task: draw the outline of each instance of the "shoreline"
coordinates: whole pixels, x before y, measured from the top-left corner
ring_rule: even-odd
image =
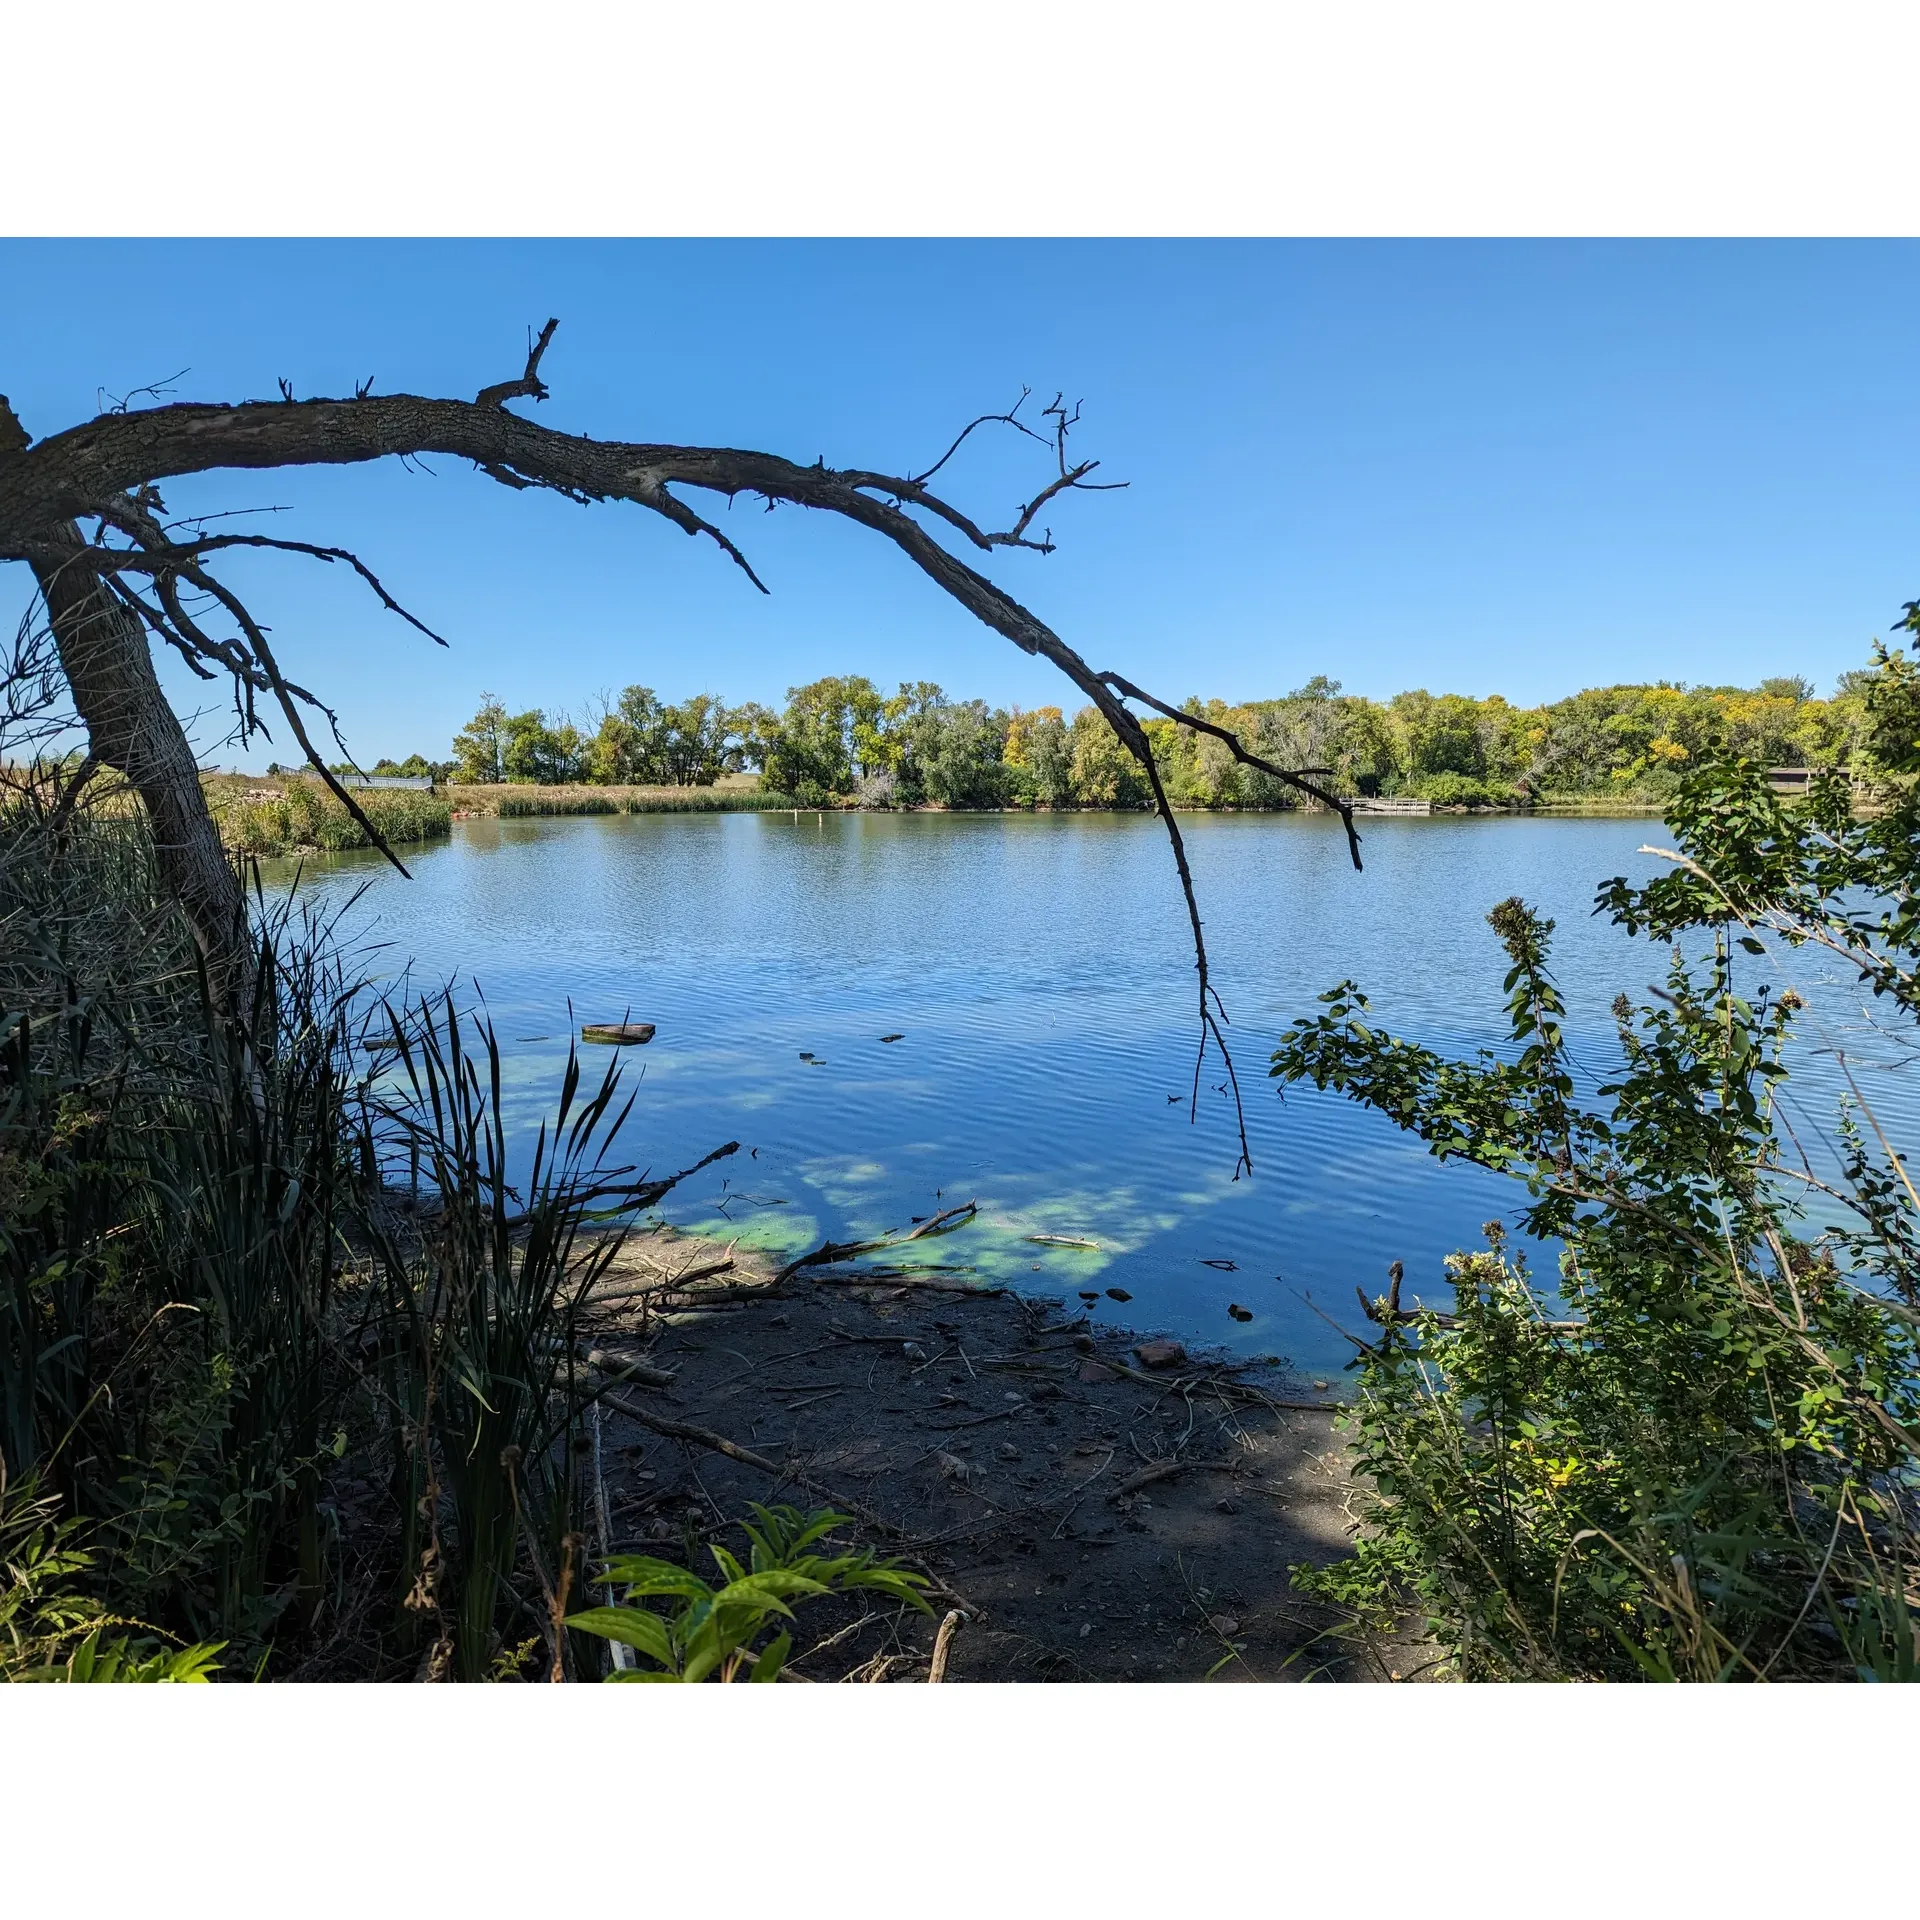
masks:
[[[716,1249],[665,1229],[628,1240],[586,1313],[606,1408],[601,1453],[612,1548],[701,1562],[755,1500],[848,1511],[865,1541],[905,1557],[936,1581],[934,1614],[865,1612],[852,1601],[805,1615],[806,1648],[789,1663],[795,1680],[926,1681],[942,1615],[959,1612],[943,1677],[955,1681],[1400,1679],[1427,1658],[1409,1642],[1340,1640],[1336,1613],[1291,1591],[1287,1567],[1336,1559],[1350,1547],[1346,1456],[1334,1383],[1263,1362],[1230,1362],[1112,1328],[1015,1292],[823,1264],[780,1285],[766,1256]]]

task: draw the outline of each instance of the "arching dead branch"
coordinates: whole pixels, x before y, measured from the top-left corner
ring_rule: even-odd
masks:
[[[280,401],[124,407],[34,443],[0,396],[0,557],[33,567],[94,756],[128,775],[153,815],[164,870],[211,958],[237,953],[243,902],[202,799],[191,749],[154,676],[146,636],[162,639],[202,674],[230,676],[242,735],[266,727],[255,701],[269,697],[310,763],[377,843],[384,844],[315,749],[304,715],[334,716],[317,696],[286,678],[258,621],[208,567],[213,556],[239,548],[277,550],[353,568],[389,609],[432,634],[390,595],[363,560],[339,547],[167,526],[159,486],[176,476],[439,455],[463,459],[508,488],[551,490],[580,503],[627,501],[716,544],[762,593],[767,589],[738,545],[686,501],[685,493],[753,497],[839,515],[885,538],[951,598],[1025,652],[1048,659],[1097,707],[1144,770],[1173,850],[1196,951],[1199,1033],[1192,1112],[1208,1041],[1220,1047],[1238,1110],[1239,1095],[1182,835],[1130,700],[1224,743],[1237,758],[1340,814],[1356,867],[1360,852],[1349,805],[1311,770],[1281,768],[1252,752],[1232,732],[1162,701],[1115,672],[1097,671],[1053,630],[953,549],[1053,551],[1051,532],[1031,533],[1041,509],[1070,493],[1123,484],[1091,481],[1098,463],[1068,453],[1079,410],[1057,395],[1038,429],[1020,419],[1021,405],[971,422],[933,465],[914,475],[808,465],[745,449],[602,441],[546,428],[508,409],[509,401],[547,398],[541,367],[558,323],[550,319],[530,343],[523,371],[464,400],[372,394],[370,380],[347,399],[295,399],[284,382]],[[1003,528],[985,525],[928,486],[974,431],[997,423],[1048,447],[1056,470]],[[1240,1114],[1241,1166],[1251,1165]],[[222,616],[232,632],[208,630]]]

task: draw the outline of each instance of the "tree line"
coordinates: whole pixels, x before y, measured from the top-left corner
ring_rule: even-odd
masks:
[[[379,761],[375,773],[431,773],[467,784],[708,786],[728,773],[758,772],[766,785],[807,805],[1142,808],[1151,804],[1146,776],[1096,708],[1000,708],[951,697],[930,681],[903,683],[889,696],[863,676],[831,676],[789,690],[782,711],[702,693],[675,704],[636,684],[580,722],[536,708],[514,715],[490,694],[454,740],[449,760]],[[1425,798],[1441,804],[1506,805],[1595,796],[1660,802],[1690,769],[1717,755],[1763,764],[1870,769],[1864,716],[1871,669],[1842,675],[1832,697],[1818,698],[1807,679],[1777,676],[1749,688],[1664,682],[1591,688],[1541,706],[1416,689],[1376,702],[1320,675],[1282,698],[1241,703],[1192,697],[1184,710],[1236,732],[1253,750],[1284,766],[1324,769],[1342,792]],[[1238,764],[1225,744],[1156,717],[1143,723],[1173,804],[1209,808],[1280,808],[1299,798],[1270,776]]]

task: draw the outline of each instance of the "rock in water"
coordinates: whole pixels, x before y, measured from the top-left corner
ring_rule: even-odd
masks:
[[[652,1023],[597,1023],[583,1025],[581,1032],[583,1040],[590,1043],[626,1046],[647,1044],[655,1036],[656,1028]]]

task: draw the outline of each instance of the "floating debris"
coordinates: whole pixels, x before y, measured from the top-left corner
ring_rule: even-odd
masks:
[[[1228,1309],[1230,1316],[1237,1322],[1249,1322],[1254,1316],[1252,1311],[1238,1304],[1230,1303]]]
[[[1096,1251],[1100,1250],[1098,1242],[1087,1238],[1050,1234],[1036,1234],[1027,1236],[1029,1243],[1050,1246],[1057,1246]]]
[[[1199,1263],[1217,1270],[1227,1272],[1238,1272],[1237,1262],[1231,1259],[1204,1259]]]
[[[656,1026],[650,1023],[597,1023],[584,1025],[581,1030],[583,1040],[592,1043],[624,1046],[629,1045],[646,1045],[655,1036]]]
[[[1125,1303],[1133,1299],[1129,1291],[1117,1286],[1105,1289],[1107,1297],[1118,1302]]]
[[[1084,1302],[1097,1303],[1101,1296],[1099,1290],[1081,1290],[1078,1295]]]
[[[880,1037],[880,1044],[890,1044],[900,1041],[906,1037],[903,1033],[891,1033]]]

